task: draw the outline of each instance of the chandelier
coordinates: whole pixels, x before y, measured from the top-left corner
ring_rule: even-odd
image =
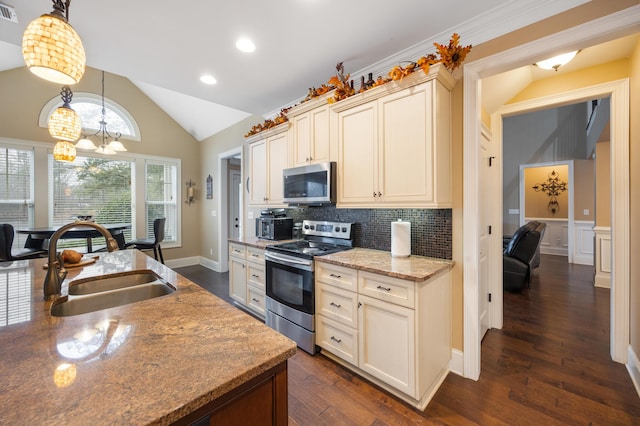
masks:
[[[76,148],[86,150],[90,150],[92,149],[101,154],[112,155],[119,151],[128,151],[119,140],[121,136],[121,132],[116,132],[112,135],[107,128],[105,103],[104,98],[104,71],[102,71],[101,111],[102,116],[99,122],[99,127],[98,131],[92,134],[85,136],[76,144]],[[91,137],[95,137],[101,143],[98,147],[88,138]]]
[[[74,142],[81,136],[81,124],[79,116],[70,106],[73,94],[71,90],[68,86],[64,86],[60,93],[63,105],[57,108],[50,116],[48,122],[48,129],[51,136],[58,141],[54,147],[53,152],[54,160],[71,162],[76,158],[76,149],[72,142]]]
[[[28,25],[23,35],[22,50],[24,60],[29,70],[39,77],[52,82],[65,85],[75,84],[79,82],[85,72],[86,57],[82,42],[79,36],[68,22],[70,0],[53,0],[53,11],[49,14],[45,14],[34,20]]]

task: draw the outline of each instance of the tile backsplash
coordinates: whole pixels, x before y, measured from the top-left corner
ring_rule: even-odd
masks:
[[[354,245],[359,247],[391,251],[391,222],[400,219],[411,222],[411,254],[452,260],[452,209],[339,209],[334,206],[326,206],[324,207],[294,208],[287,209],[288,216],[294,218],[294,222],[305,219],[314,220],[323,220],[355,223],[354,232]]]

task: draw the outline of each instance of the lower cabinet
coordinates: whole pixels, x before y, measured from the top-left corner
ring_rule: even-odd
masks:
[[[229,260],[229,269],[230,273],[229,282],[229,294],[239,305],[250,310],[251,312],[264,319],[265,315],[265,269],[264,250],[258,248],[250,247],[237,243],[230,243],[229,251],[230,255]]]
[[[316,313],[317,345],[321,347],[322,353],[346,366],[420,409],[425,407],[448,373],[451,354],[450,337],[450,274],[448,270],[422,282],[414,282],[316,261]]]

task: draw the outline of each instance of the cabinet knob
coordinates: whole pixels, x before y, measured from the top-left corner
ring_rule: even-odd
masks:
[[[375,191],[374,190],[373,194],[374,199],[377,195]]]
[[[381,197],[382,195],[382,193],[378,192],[378,197]]]

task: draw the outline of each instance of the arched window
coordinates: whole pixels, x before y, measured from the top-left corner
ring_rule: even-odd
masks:
[[[122,136],[121,139],[133,141],[140,141],[140,133],[138,125],[130,113],[123,107],[117,103],[107,98],[104,99],[105,115],[105,119],[107,130],[113,135],[119,132]],[[102,98],[98,95],[87,92],[78,92],[73,94],[73,99],[70,105],[79,115],[82,124],[83,134],[92,134],[99,130],[99,123],[102,119]],[[62,105],[61,97],[57,96],[49,101],[41,110],[39,118],[39,126],[46,129],[49,117],[56,108]]]

